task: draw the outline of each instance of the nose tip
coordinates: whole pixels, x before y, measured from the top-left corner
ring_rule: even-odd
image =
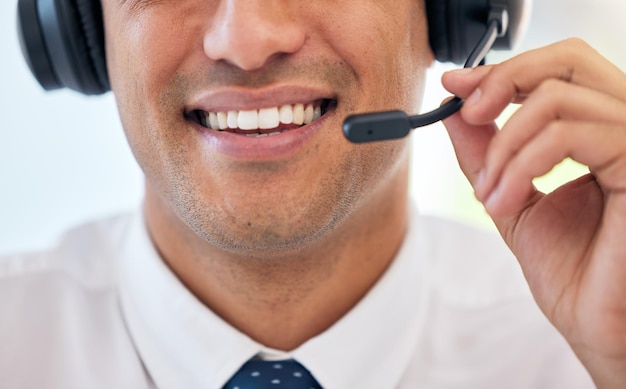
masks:
[[[304,29],[292,16],[287,2],[269,0],[232,0],[222,2],[215,14],[213,22],[206,34],[204,40],[204,51],[211,60],[218,61],[224,61],[246,71],[253,71],[261,68],[272,58],[279,55],[295,53],[303,46],[306,36]]]

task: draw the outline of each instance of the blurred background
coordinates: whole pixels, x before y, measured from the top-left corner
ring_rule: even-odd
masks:
[[[5,59],[0,74],[0,113],[2,117],[0,128],[0,254],[24,250],[35,250],[49,245],[65,230],[86,220],[118,213],[137,207],[143,193],[141,172],[136,165],[124,138],[112,95],[86,98],[69,91],[45,93],[31,76],[21,57],[16,33],[15,0],[5,0],[0,3],[0,45]],[[517,52],[546,45],[568,37],[582,37],[621,69],[626,70],[626,2],[622,0],[536,0],[532,11],[530,24],[526,37],[514,51],[493,53],[487,60],[492,63],[502,61]],[[486,228],[493,227],[459,170],[450,143],[442,126],[434,125],[413,132],[414,158],[412,169],[412,191],[422,212],[457,219]],[[442,72],[451,67],[437,64],[430,71],[423,110],[437,107],[446,95],[439,81]],[[537,180],[543,190],[550,190],[571,177],[584,173],[585,168],[566,161],[547,177]]]

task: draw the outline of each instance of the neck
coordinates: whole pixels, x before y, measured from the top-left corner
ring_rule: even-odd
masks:
[[[294,251],[254,257],[226,252],[211,246],[197,237],[172,213],[166,205],[148,188],[146,192],[146,217],[151,236],[165,262],[195,296],[222,318],[255,340],[269,347],[282,350],[291,350],[327,329],[353,307],[379,279],[391,262],[403,240],[407,223],[407,174],[396,174],[394,179],[366,205],[360,207],[328,237],[308,247]]]

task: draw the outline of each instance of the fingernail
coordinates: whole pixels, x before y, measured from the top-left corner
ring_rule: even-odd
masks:
[[[473,70],[473,68],[460,68],[458,69],[450,70],[449,73],[459,75],[465,75],[470,74]]]
[[[466,99],[465,103],[470,105],[474,105],[478,103],[480,101],[482,94],[482,92],[480,88],[477,88],[470,96],[470,97]]]

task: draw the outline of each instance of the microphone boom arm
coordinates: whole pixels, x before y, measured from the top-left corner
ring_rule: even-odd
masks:
[[[455,96],[454,98],[435,110],[419,115],[409,116],[404,112],[399,110],[352,115],[346,118],[343,125],[344,136],[353,143],[362,143],[375,141],[397,139],[407,136],[412,129],[429,125],[444,119],[459,111],[464,103],[463,99]],[[465,63],[464,68],[473,68],[479,66],[493,45],[497,38],[505,35],[508,28],[508,12],[505,6],[493,6],[489,14],[488,25],[487,29]]]

